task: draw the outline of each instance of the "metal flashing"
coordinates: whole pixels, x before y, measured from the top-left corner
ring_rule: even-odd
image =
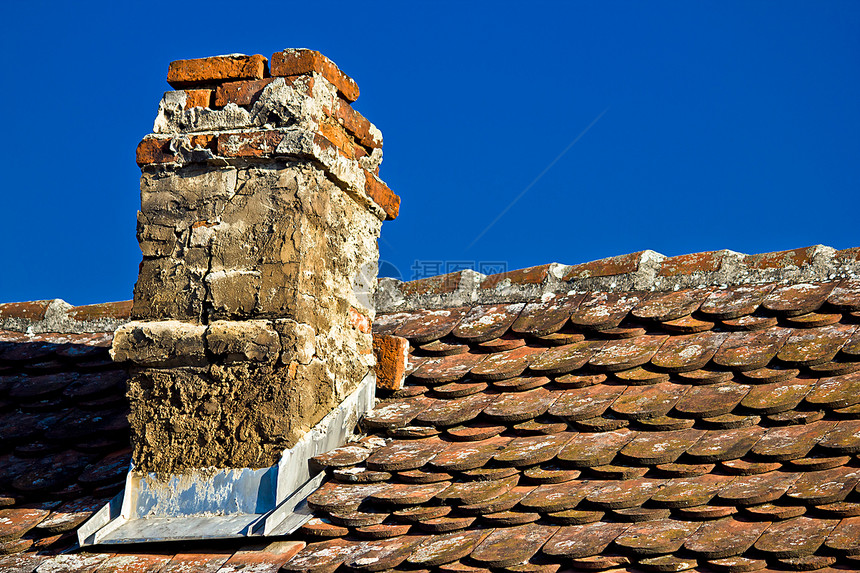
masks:
[[[159,480],[154,474],[143,474],[130,467],[124,490],[77,529],[79,545],[142,543],[147,542],[227,538],[289,534],[312,517],[304,500],[321,484],[324,474],[309,464],[311,458],[343,445],[350,437],[361,416],[374,407],[376,376],[371,371],[353,393],[302,437],[292,448],[284,451],[277,465],[261,469],[239,468],[200,470]]]

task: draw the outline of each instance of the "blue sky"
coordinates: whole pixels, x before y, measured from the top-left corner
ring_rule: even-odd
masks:
[[[170,60],[237,52],[269,54],[287,47],[309,47],[325,53],[358,82],[362,94],[355,107],[383,130],[385,159],[380,174],[403,200],[400,218],[384,225],[380,249],[388,269],[410,279],[416,259],[424,273],[438,264],[502,262],[512,269],[555,261],[571,264],[649,248],[670,255],[725,248],[753,254],[823,243],[838,248],[860,245],[857,227],[860,178],[860,6],[858,2],[572,2],[484,3],[209,2],[203,3],[5,3],[0,7],[3,86],[0,95],[5,130],[0,142],[3,205],[0,209],[0,302],[52,298],[83,304],[130,298],[141,256],[134,236],[139,171],[134,161],[135,144],[151,129]]]

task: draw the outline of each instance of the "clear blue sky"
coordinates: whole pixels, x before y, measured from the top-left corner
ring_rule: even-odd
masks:
[[[649,248],[669,255],[725,248],[754,253],[825,243],[839,249],[858,245],[860,167],[860,2],[491,2],[467,5],[441,2],[206,2],[156,3],[2,3],[2,23],[2,206],[0,210],[0,302],[61,297],[75,304],[130,299],[141,255],[134,236],[139,172],[133,157],[137,142],[150,131],[170,60],[237,52],[269,54],[289,46],[319,49],[357,80],[362,94],[355,107],[384,131],[386,156],[380,174],[403,199],[400,218],[383,226],[381,257],[409,279],[414,261],[504,261],[511,269],[554,261],[570,264]],[[526,189],[520,200],[475,242],[476,238]],[[552,163],[592,122],[592,126],[556,163]]]

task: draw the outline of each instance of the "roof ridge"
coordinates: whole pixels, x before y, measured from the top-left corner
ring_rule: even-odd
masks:
[[[77,306],[73,306],[61,299],[51,299],[36,301],[0,303],[0,330],[15,331],[29,334],[50,333],[72,334],[102,332],[112,332],[121,325],[130,321],[132,300]]]
[[[808,247],[751,255],[723,249],[668,257],[654,251],[646,250],[574,265],[552,263],[490,275],[467,270],[405,282],[390,278],[379,278],[376,299],[376,313],[452,307],[477,303],[499,303],[532,301],[547,293],[600,291],[613,292],[640,291],[673,291],[688,288],[749,284],[819,282],[844,278],[860,278],[860,247],[838,250],[822,244]]]

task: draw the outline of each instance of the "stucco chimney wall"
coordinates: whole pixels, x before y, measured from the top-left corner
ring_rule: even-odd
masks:
[[[325,57],[311,50],[284,50],[271,58],[237,54],[171,63],[167,81],[179,89],[163,96],[153,130],[139,145],[136,158],[142,169],[138,237],[143,256],[132,309],[133,321],[116,331],[113,358],[131,363],[129,393],[136,469],[167,474],[202,468],[267,467],[356,388],[374,365],[370,327],[378,257],[377,240],[383,220],[396,218],[400,199],[378,178],[382,133],[350,106],[358,96],[358,86]]]

